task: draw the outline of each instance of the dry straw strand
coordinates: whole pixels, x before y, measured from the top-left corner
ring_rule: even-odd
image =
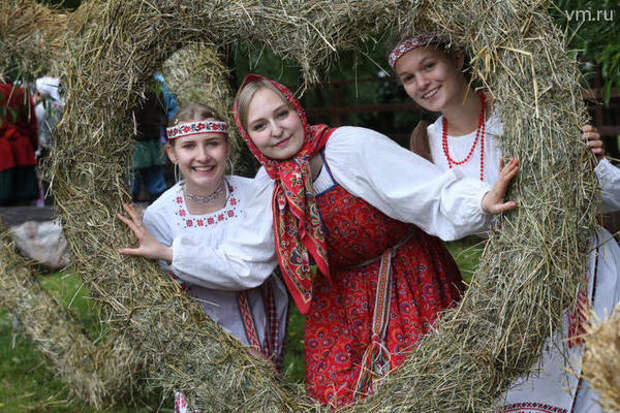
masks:
[[[600,404],[606,412],[620,412],[620,356],[620,304],[618,304],[609,317],[602,321],[591,311],[587,325],[584,346],[585,350],[581,366],[581,377],[586,380],[599,397]]]

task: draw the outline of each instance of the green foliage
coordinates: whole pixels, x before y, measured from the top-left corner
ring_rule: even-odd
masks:
[[[565,30],[569,49],[574,56],[583,61],[594,63],[600,67],[603,85],[602,84],[604,103],[609,104],[612,87],[620,88],[620,26],[618,22],[620,9],[616,0],[558,0],[551,9],[551,13],[558,25]],[[590,82],[594,69],[593,65],[586,63],[582,69]]]
[[[460,240],[449,242],[445,244],[451,254],[455,260],[461,272],[463,279],[468,283],[470,282],[472,277],[475,272],[484,247],[484,240],[475,236],[471,236]]]
[[[283,364],[283,372],[286,378],[293,382],[303,383],[305,370],[304,349],[304,326],[305,320],[295,305],[291,302],[290,309],[289,323],[287,328],[287,332],[284,363]]]

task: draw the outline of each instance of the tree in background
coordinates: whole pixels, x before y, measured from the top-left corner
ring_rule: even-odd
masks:
[[[620,9],[616,0],[558,0],[550,10],[557,24],[565,30],[569,50],[576,57],[585,63],[582,68],[590,84],[597,65],[600,69],[602,84],[602,96],[605,104],[609,105],[612,94],[612,87],[618,89],[620,85],[620,23]]]

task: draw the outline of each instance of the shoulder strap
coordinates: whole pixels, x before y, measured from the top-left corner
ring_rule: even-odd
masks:
[[[428,121],[420,120],[412,132],[410,136],[410,150],[420,156],[426,159],[431,162],[433,161],[428,140],[428,136],[427,131]]]

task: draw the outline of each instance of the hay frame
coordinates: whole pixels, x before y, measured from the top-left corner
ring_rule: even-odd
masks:
[[[577,65],[566,56],[561,34],[552,24],[545,10],[547,2],[501,0],[494,2],[367,1],[283,0],[272,4],[241,0],[179,3],[172,0],[154,2],[110,0],[87,2],[75,16],[80,24],[69,24],[60,47],[21,62],[26,68],[39,58],[58,68],[67,91],[65,116],[58,129],[58,147],[51,170],[59,214],[81,279],[101,305],[103,321],[113,333],[95,346],[108,352],[87,370],[102,375],[104,384],[86,384],[73,390],[78,396],[99,407],[157,384],[168,391],[178,387],[187,392],[193,406],[214,411],[317,411],[321,409],[303,397],[303,389],[274,377],[268,367],[248,356],[242,347],[220,330],[149,261],[118,256],[117,247],[131,244],[131,237],[114,216],[129,197],[124,181],[132,148],[129,113],[153,72],[178,50],[198,41],[216,51],[242,41],[259,41],[284,59],[299,63],[307,86],[317,81],[320,73],[337,60],[337,51],[350,49],[380,33],[404,33],[431,28],[443,30],[455,47],[464,48],[472,58],[473,73],[501,109],[505,131],[500,143],[505,154],[519,158],[523,169],[510,195],[519,200],[520,209],[504,216],[502,231],[494,231],[480,262],[478,271],[460,307],[446,313],[434,334],[425,339],[400,369],[388,378],[375,396],[352,406],[352,411],[490,412],[498,395],[508,388],[513,379],[530,371],[546,338],[561,325],[561,310],[574,301],[585,266],[590,231],[594,226],[596,186],[588,153],[579,142],[577,127],[586,121],[585,109],[579,95]],[[20,283],[18,264],[0,266],[1,280],[14,290],[37,298],[11,301],[17,315],[39,311],[42,293],[34,284]],[[29,334],[45,354],[47,348],[40,331],[69,322],[60,307],[29,322],[41,324]],[[81,359],[86,351],[66,343],[48,353],[54,363],[58,358]],[[12,33],[0,32],[1,43],[33,37],[33,26],[24,24]],[[106,365],[120,366],[131,386],[122,387],[107,379]],[[83,370],[66,370],[58,372],[71,384]],[[25,4],[16,0],[2,0],[3,9],[12,10]],[[18,263],[5,240],[3,249],[7,262]],[[13,47],[4,54],[15,61],[22,50]],[[130,349],[131,357],[122,357],[120,349]]]

